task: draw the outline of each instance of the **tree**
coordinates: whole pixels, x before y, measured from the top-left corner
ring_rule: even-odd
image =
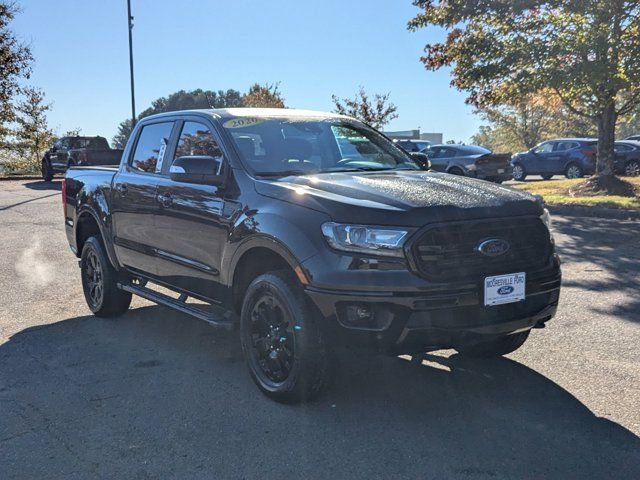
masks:
[[[422,61],[428,69],[436,70],[445,67],[452,67],[452,85],[468,94],[468,103],[480,107],[501,105],[544,91],[553,91],[569,111],[597,123],[599,142],[597,168],[599,176],[610,177],[613,173],[615,127],[617,118],[633,110],[640,101],[640,5],[637,0],[594,0],[514,1],[494,0],[474,1],[452,0],[444,1],[414,0],[413,4],[423,10],[408,24],[414,30],[431,25],[445,28],[449,33],[443,42],[427,45]]]
[[[279,89],[279,84],[270,84],[260,85],[259,83],[255,83],[250,87],[249,92],[242,97],[242,107],[271,108],[285,108],[284,98],[283,98]]]
[[[336,95],[332,95],[332,100],[335,106],[334,112],[344,115],[354,117],[365,123],[370,125],[379,130],[386,125],[392,120],[398,117],[397,112],[397,107],[389,101],[390,93],[384,94],[375,94],[373,103],[370,101],[369,96],[365,91],[363,86],[360,86],[357,94],[352,99],[346,98],[341,100]]]
[[[150,107],[142,112],[137,116],[138,120],[153,114],[174,111],[194,109],[223,108],[227,108],[238,107],[242,105],[242,96],[240,92],[232,89],[215,91],[198,89],[190,91],[181,90],[165,97],[161,97],[153,101]],[[112,141],[114,148],[124,148],[132,130],[132,123],[129,118],[120,123],[117,134],[113,137]]]
[[[497,106],[485,106],[475,111],[490,125],[483,125],[477,135],[473,136],[473,141],[495,151],[514,152],[531,148],[549,137],[585,137],[597,135],[594,123],[574,114],[566,108],[558,97],[551,92],[544,92],[508,104]]]
[[[17,114],[15,120],[16,124],[15,137],[17,141],[16,148],[26,156],[27,156],[30,163],[38,167],[41,159],[53,136],[53,132],[49,127],[47,120],[46,114],[51,108],[52,105],[44,102],[44,93],[39,89],[31,87],[23,88],[23,98],[17,104],[16,108]]]
[[[4,146],[6,137],[10,132],[10,124],[16,119],[12,100],[20,92],[19,83],[20,78],[28,78],[31,72],[30,67],[32,60],[30,49],[25,45],[19,42],[13,32],[9,29],[9,25],[19,11],[15,2],[0,0],[0,141]]]

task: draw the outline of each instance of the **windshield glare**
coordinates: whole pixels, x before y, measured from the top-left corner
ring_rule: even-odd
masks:
[[[406,154],[377,132],[361,124],[338,119],[262,118],[237,117],[223,123],[224,128],[231,134],[244,161],[258,175],[266,175],[307,174],[329,172],[390,170],[395,169],[407,169],[418,170],[419,166]]]

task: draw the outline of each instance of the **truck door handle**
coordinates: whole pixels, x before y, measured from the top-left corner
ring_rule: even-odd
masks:
[[[118,184],[116,188],[121,195],[125,195],[127,192],[127,185],[123,183],[124,184]]]
[[[166,207],[170,207],[172,204],[172,200],[171,195],[167,194],[158,194],[157,197],[158,202],[161,203],[162,206]]]

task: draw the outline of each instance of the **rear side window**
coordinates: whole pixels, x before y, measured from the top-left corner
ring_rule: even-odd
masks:
[[[162,165],[166,148],[168,144],[173,126],[173,122],[164,122],[144,126],[140,133],[131,162],[131,167],[136,170],[148,173],[159,173],[162,169]]]
[[[555,151],[565,151],[573,149],[579,147],[579,143],[575,142],[567,141],[560,141],[562,142],[558,142]]]
[[[186,156],[208,156],[218,158],[222,158],[222,152],[210,128],[202,123],[188,121],[184,123],[176,150],[174,158]]]

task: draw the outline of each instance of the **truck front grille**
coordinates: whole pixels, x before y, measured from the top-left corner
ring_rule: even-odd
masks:
[[[456,222],[428,226],[421,232],[410,247],[414,266],[419,274],[432,280],[442,282],[457,280],[475,280],[481,276],[505,273],[512,273],[540,268],[546,265],[552,252],[551,238],[546,227],[538,217],[515,217],[507,219]],[[488,239],[501,239],[507,241],[511,248],[505,253],[495,257],[486,256],[478,251],[479,244]]]

